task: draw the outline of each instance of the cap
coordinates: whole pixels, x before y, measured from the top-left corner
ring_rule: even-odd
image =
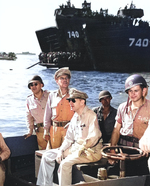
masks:
[[[111,97],[112,99],[112,97],[109,91],[105,90],[104,90],[100,92],[99,95],[99,100],[100,102],[102,98],[107,97]]]
[[[68,67],[63,67],[65,68],[61,68],[55,72],[54,77],[55,80],[59,77],[63,75],[68,75],[70,79],[71,77],[71,73]]]
[[[43,88],[44,86],[44,84],[41,77],[37,75],[35,75],[30,81],[29,79],[28,86],[29,90],[30,88],[30,83],[39,81],[42,85],[43,83]]]
[[[72,99],[82,99],[86,100],[88,97],[88,95],[87,94],[76,89],[73,89],[70,93],[70,95],[67,99],[67,100]]]

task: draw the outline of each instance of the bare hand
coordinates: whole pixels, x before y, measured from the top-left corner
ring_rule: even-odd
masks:
[[[84,152],[85,148],[82,144],[78,151],[78,156],[80,157],[83,152]]]
[[[143,151],[143,155],[141,156],[145,156],[148,157],[149,156],[149,152],[145,151]]]
[[[44,140],[48,142],[50,138],[50,136],[48,135],[44,135],[43,138],[46,139]]]
[[[33,134],[25,134],[24,137],[26,139],[32,135]]]
[[[108,157],[108,162],[110,165],[114,165],[117,161],[113,159],[109,158]],[[116,154],[114,149],[111,149],[110,152],[114,154]]]
[[[56,158],[56,161],[60,164],[63,158],[63,156],[62,152],[59,152]]]

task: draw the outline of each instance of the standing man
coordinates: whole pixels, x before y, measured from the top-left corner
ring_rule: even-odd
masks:
[[[119,142],[119,137],[120,139],[120,144],[132,147],[139,147],[139,140],[141,139],[145,132],[148,126],[148,122],[150,118],[150,101],[146,99],[146,97],[148,90],[148,86],[145,80],[141,75],[135,74],[127,78],[126,82],[125,83],[125,91],[128,95],[128,101],[121,104],[118,109],[117,113],[115,126],[112,134],[111,141],[111,145],[114,146]],[[147,174],[149,173],[147,163],[147,158],[143,157],[142,159],[135,161],[130,161],[130,166],[127,165],[128,172],[129,170],[129,175],[140,175]]]
[[[0,186],[3,186],[5,181],[5,166],[3,162],[4,160],[8,159],[10,155],[10,151],[3,138],[1,132],[0,134]]]
[[[41,78],[42,77],[35,75],[28,83],[28,88],[31,89],[32,93],[32,94],[27,97],[26,104],[26,122],[28,130],[28,134],[25,134],[25,138],[27,138],[31,136],[33,132],[33,128],[35,130],[37,137],[37,138],[39,149],[43,149],[42,150],[46,149],[47,143],[48,142],[43,139],[44,132],[43,125],[43,121],[46,104],[48,98],[49,92],[45,90],[44,92],[42,88],[43,86],[44,88],[44,84]]]
[[[71,73],[69,69],[67,68],[60,68],[60,69],[56,71],[54,77],[56,82],[59,87],[59,89],[50,93],[48,99],[45,111],[44,120],[44,139],[49,140],[50,140],[51,149],[52,148],[59,148],[62,143],[66,134],[67,128],[67,123],[70,122],[71,119],[74,113],[70,108],[69,102],[65,99],[69,97],[70,93],[69,85],[71,76]]]
[[[97,117],[95,113],[86,106],[86,99],[88,98],[87,94],[80,91],[74,89],[71,94],[67,99],[70,104],[71,108],[75,113],[71,120],[66,134],[65,139],[59,149],[51,149],[43,154],[38,174],[37,185],[47,186],[49,185],[53,185],[53,173],[55,166],[55,160],[60,164],[58,172],[59,182],[59,186],[64,186],[72,184],[72,167],[74,164],[83,163],[95,162],[101,159],[101,151],[102,143],[100,142],[101,134],[98,124]]]
[[[110,104],[112,97],[109,91],[105,90],[104,90],[99,93],[99,103],[100,101],[102,105],[99,107],[94,108],[93,110],[97,115],[100,129],[102,133],[103,144],[104,143],[109,143],[110,141],[112,132],[114,128],[116,114],[117,112],[117,110],[110,105]]]

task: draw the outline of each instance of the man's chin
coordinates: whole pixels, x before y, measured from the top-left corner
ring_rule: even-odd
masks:
[[[72,108],[71,106],[71,110],[74,111],[75,111],[73,106]]]

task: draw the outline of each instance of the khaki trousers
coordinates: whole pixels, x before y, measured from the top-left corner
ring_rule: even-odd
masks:
[[[50,128],[50,141],[51,147],[52,149],[59,148],[64,140],[65,134],[66,136],[67,128],[65,129],[64,127],[60,127],[52,126]]]
[[[45,150],[47,146],[47,142],[45,141],[43,137],[44,133],[44,131],[43,127],[39,127],[38,130],[38,132],[36,132],[38,145],[40,150]]]
[[[78,150],[74,151],[73,153],[69,154],[70,153],[67,149],[64,153],[65,159],[62,160],[59,167],[58,171],[59,185],[60,186],[70,186],[72,182],[72,166],[76,164],[84,163],[88,163],[95,162],[101,159],[101,155],[100,150],[102,146],[100,143],[96,146],[96,150],[95,153],[89,153],[89,156],[82,154],[84,155],[78,156]]]

